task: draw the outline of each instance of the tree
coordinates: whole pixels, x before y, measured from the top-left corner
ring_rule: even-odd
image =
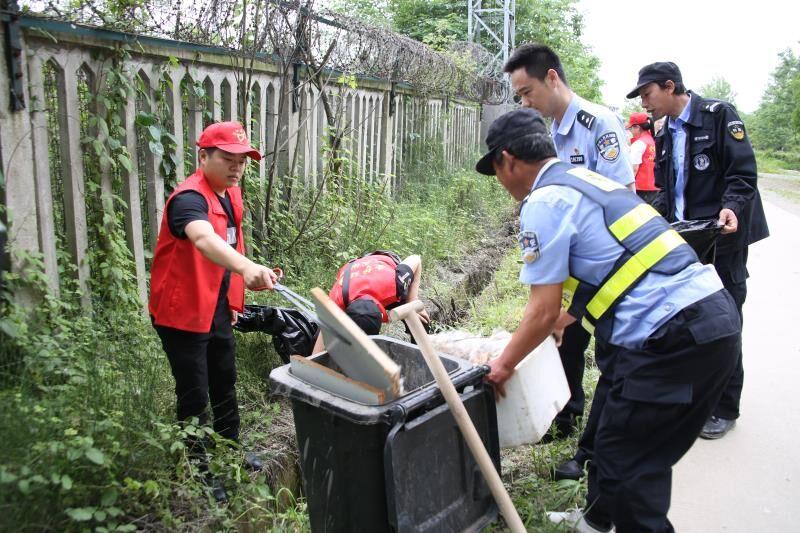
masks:
[[[641,104],[641,100],[638,96],[632,99],[626,100],[624,105],[620,113],[627,121],[631,114],[638,112],[645,112],[644,108],[642,108]]]
[[[563,64],[568,83],[575,92],[586,99],[597,102],[602,102],[601,88],[603,83],[599,76],[600,59],[591,52],[591,48],[582,41],[584,22],[583,17],[576,8],[577,0],[519,0],[517,4],[516,43],[536,42],[550,46],[559,56]]]
[[[584,21],[576,6],[578,0],[518,0],[516,12],[516,43],[536,42],[550,46],[560,56],[568,82],[575,92],[592,101],[600,102],[602,82],[598,73],[600,61],[582,41]],[[449,50],[453,43],[467,40],[467,3],[462,0],[356,0],[357,9],[353,10],[353,2],[345,0],[336,0],[332,5],[335,10],[355,16],[367,22],[373,22],[377,11],[390,21],[392,30],[425,43],[438,50]]]
[[[448,50],[453,43],[466,40],[468,11],[466,2],[458,0],[389,0],[389,8],[392,14],[393,29],[397,32],[425,43],[438,51]]]
[[[753,143],[757,148],[778,151],[800,151],[800,117],[798,117],[798,107],[800,107],[800,57],[796,56],[790,48],[779,54],[780,63],[772,73],[772,80],[762,97],[759,108],[753,114],[752,119],[748,125]]]
[[[704,85],[700,88],[699,92],[703,97],[712,98],[728,102],[735,106],[735,99],[737,95],[728,81],[723,77],[715,76],[708,84]]]

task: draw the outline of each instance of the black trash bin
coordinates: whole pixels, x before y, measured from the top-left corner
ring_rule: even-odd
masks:
[[[380,348],[401,367],[405,395],[378,407],[361,404],[330,393],[293,376],[289,364],[273,370],[270,379],[273,392],[291,398],[305,492],[312,530],[316,532],[344,532],[477,531],[496,519],[498,511],[486,482],[432,376],[419,349],[411,344],[382,336],[371,336]],[[498,471],[500,463],[494,392],[483,380],[489,367],[475,366],[463,360],[439,355]],[[326,352],[310,357],[314,362],[339,370]]]

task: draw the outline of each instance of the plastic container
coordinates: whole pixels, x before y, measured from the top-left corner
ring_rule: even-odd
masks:
[[[515,371],[505,385],[506,393],[505,398],[499,398],[497,404],[497,413],[500,447],[505,448],[539,442],[548,431],[553,420],[569,401],[570,392],[558,351],[553,338],[549,336],[546,340],[516,366]]]
[[[273,392],[288,397],[292,404],[305,494],[312,530],[316,532],[348,532],[477,531],[495,519],[498,511],[487,485],[464,440],[418,348],[411,344],[381,336],[372,336],[373,341],[401,366],[406,395],[383,405],[371,406],[348,400],[297,379],[286,365],[271,371],[270,380]],[[500,467],[494,391],[482,381],[489,368],[446,356],[440,356],[499,473]],[[336,369],[326,352],[311,357],[315,362]]]

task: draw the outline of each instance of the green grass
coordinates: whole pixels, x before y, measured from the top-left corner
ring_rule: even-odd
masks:
[[[758,173],[782,174],[789,170],[800,170],[800,162],[796,153],[788,153],[757,150],[755,152],[757,163]]]
[[[585,482],[562,481],[554,482],[549,479],[551,469],[572,457],[577,447],[579,432],[565,439],[555,440],[547,444],[527,445],[501,451],[503,480],[522,519],[529,531],[565,531],[547,522],[545,511],[563,510],[576,506],[583,507],[586,489]],[[459,327],[487,334],[498,327],[512,332],[519,324],[527,299],[529,288],[518,281],[520,265],[518,264],[519,250],[515,246],[504,258],[492,282],[474,302],[468,317]],[[583,384],[587,400],[586,419],[599,372],[594,363],[593,342],[587,352],[587,367]],[[498,524],[494,530],[503,530]]]
[[[167,360],[149,322],[139,311],[114,302],[98,308],[94,316],[86,316],[76,304],[75,293],[64,288],[61,300],[50,298],[32,310],[6,304],[0,319],[0,430],[0,530],[39,529],[102,531],[143,529],[192,530],[309,530],[304,499],[287,492],[280,481],[285,472],[271,471],[264,475],[251,475],[242,470],[243,449],[218,446],[210,452],[211,470],[224,478],[231,499],[226,506],[213,505],[197,469],[182,446],[186,435],[207,434],[208,428],[174,424],[174,385]],[[377,248],[395,249],[402,254],[419,253],[423,258],[426,279],[433,280],[436,264],[462,256],[508,215],[512,202],[495,181],[465,170],[438,177],[414,188],[397,201],[386,196],[356,234],[343,225],[320,240],[304,243],[285,256],[276,256],[270,264],[287,268],[287,283],[302,293],[312,286],[328,287],[345,256]],[[268,454],[290,447],[295,429],[277,414],[286,406],[269,398],[268,374],[280,362],[267,335],[237,335],[238,393],[242,418],[242,445]],[[247,302],[260,299],[287,305],[273,295],[248,293]],[[31,278],[26,287],[44,287],[40,278]],[[328,205],[330,212],[348,207]]]

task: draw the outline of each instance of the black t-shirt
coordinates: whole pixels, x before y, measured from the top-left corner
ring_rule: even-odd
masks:
[[[179,193],[170,201],[167,210],[167,221],[170,232],[177,238],[186,240],[185,228],[191,222],[198,220],[208,221],[208,213],[209,207],[205,198],[201,193],[192,190]],[[228,310],[227,292],[230,284],[230,271],[226,269],[223,278],[215,311],[212,329],[222,332],[230,331],[230,314]],[[227,216],[228,238],[229,244],[235,248],[236,244],[236,226],[231,199],[226,192],[224,197],[219,197],[220,202]]]

